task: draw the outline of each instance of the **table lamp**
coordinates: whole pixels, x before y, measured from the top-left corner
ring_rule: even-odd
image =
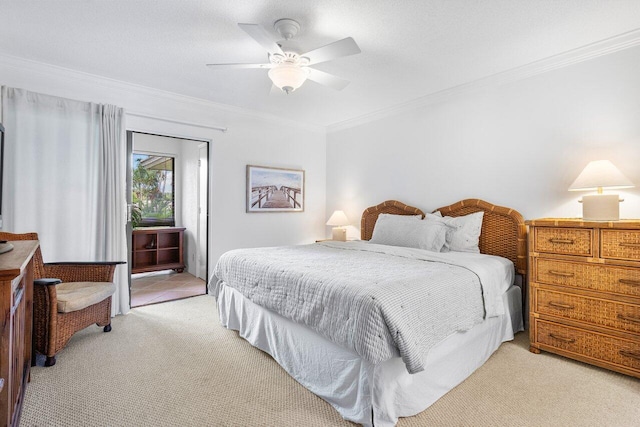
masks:
[[[332,239],[339,241],[346,241],[346,228],[343,227],[349,224],[348,219],[342,210],[335,210],[329,219],[326,223],[326,225],[333,226],[332,233]]]
[[[604,221],[615,221],[619,220],[619,202],[621,201],[618,194],[603,194],[603,189],[621,189],[634,187],[634,184],[625,176],[608,160],[600,160],[596,161],[591,161],[584,169],[569,188],[569,191],[588,191],[597,190],[597,194],[583,196],[581,202],[583,205],[583,219],[587,220]]]

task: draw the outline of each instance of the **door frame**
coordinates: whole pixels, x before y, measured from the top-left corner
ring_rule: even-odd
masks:
[[[207,170],[207,191],[206,230],[205,234],[207,239],[205,261],[205,294],[207,293],[209,276],[209,261],[211,238],[210,234],[211,226],[210,222],[211,200],[211,146],[212,140],[204,138],[200,138],[173,134],[163,134],[130,128],[126,130],[126,154],[127,158],[126,173],[126,201],[127,211],[126,220],[128,271],[129,307],[131,307],[131,282],[132,250],[132,233],[133,229],[131,219],[132,195],[132,174],[133,166],[132,162],[133,154],[133,134],[142,134],[192,141],[200,143],[199,147],[206,144],[208,165]]]
[[[204,260],[204,277],[205,282],[208,282],[208,265],[209,223],[210,197],[210,181],[210,155],[209,144],[204,142],[198,145],[198,150],[199,154],[198,161],[199,170],[198,175],[198,224],[197,231],[196,246],[199,250],[201,246],[201,237],[203,236],[203,230],[207,247],[206,254],[207,255]],[[200,161],[202,157],[201,152],[202,148],[205,150],[206,166],[206,176],[204,181],[206,184],[206,189],[204,201],[205,219],[204,230],[200,229],[201,225],[201,221],[202,209],[201,200],[202,168]],[[201,264],[201,257],[196,257],[196,274],[199,278],[203,268]]]

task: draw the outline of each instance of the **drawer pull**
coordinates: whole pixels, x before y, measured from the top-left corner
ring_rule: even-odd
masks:
[[[640,286],[640,281],[635,280],[623,279],[619,279],[619,283],[632,286]]]
[[[628,316],[622,314],[618,314],[617,317],[618,319],[634,323],[636,323],[640,324],[640,318],[636,317]]]
[[[571,305],[559,303],[551,301],[550,302],[549,300],[548,305],[555,308],[564,309],[573,309],[576,307],[573,305]]]
[[[618,244],[620,245],[619,246],[625,247],[640,248],[640,243],[630,243],[622,242]]]
[[[623,356],[632,358],[638,360],[640,360],[640,353],[626,350],[619,350],[619,354]]]
[[[566,272],[551,270],[549,270],[548,273],[554,275],[565,277],[574,277],[575,275],[574,273],[570,272]]]
[[[552,238],[551,238],[548,240],[552,243],[569,244],[573,244],[575,240],[571,239]]]
[[[571,344],[576,342],[576,340],[572,338],[568,338],[556,335],[552,333],[550,333],[549,336],[559,341]]]

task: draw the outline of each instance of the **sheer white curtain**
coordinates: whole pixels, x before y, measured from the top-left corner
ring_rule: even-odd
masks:
[[[123,119],[123,109],[110,105],[103,105],[60,98],[13,88],[2,87],[2,121],[5,127],[5,185],[3,209],[3,230],[17,233],[34,231],[39,233],[44,262],[63,261],[127,261],[125,210],[125,174],[126,156]],[[129,309],[128,279],[126,265],[119,265],[114,280],[117,288],[112,305],[113,314],[126,313]]]

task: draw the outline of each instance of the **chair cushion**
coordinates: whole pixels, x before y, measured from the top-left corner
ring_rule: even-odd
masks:
[[[61,313],[67,313],[79,310],[100,302],[114,294],[116,288],[114,283],[108,282],[63,282],[56,286],[57,302],[57,311]]]

